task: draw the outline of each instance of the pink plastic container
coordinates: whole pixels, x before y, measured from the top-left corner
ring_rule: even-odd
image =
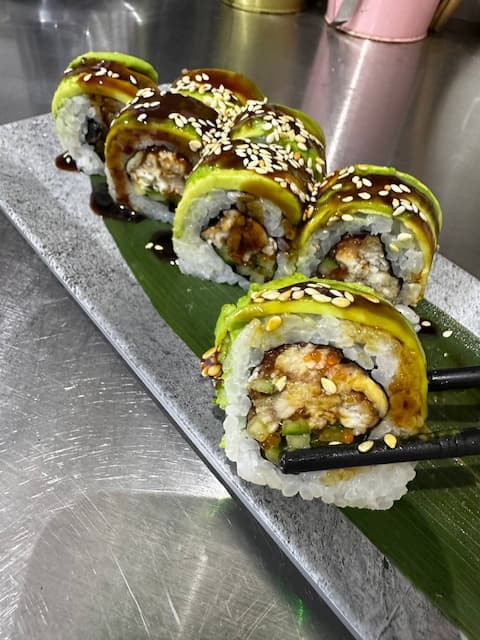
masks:
[[[426,36],[428,28],[440,0],[359,0],[350,18],[346,21],[334,26],[339,29],[354,36],[376,40],[391,42],[410,42],[420,40]],[[325,16],[325,20],[330,24],[334,24],[339,9],[342,4],[342,0],[329,0]]]

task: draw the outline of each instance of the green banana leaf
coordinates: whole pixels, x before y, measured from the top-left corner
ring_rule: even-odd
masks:
[[[462,459],[424,462],[418,466],[416,480],[409,485],[409,493],[387,511],[344,509],[346,515],[416,587],[425,593],[447,617],[471,638],[480,638],[480,456]],[[135,225],[106,218],[105,223],[128,265],[158,312],[198,357],[212,345],[215,323],[222,304],[235,301],[243,293],[239,287],[214,284],[181,274],[165,250],[166,226],[149,219]],[[440,310],[424,300],[417,309],[422,319],[431,320],[433,329],[421,336],[430,368],[461,366],[480,363],[480,340]],[[479,421],[480,390],[460,390],[429,394],[429,426],[434,430],[446,430]],[[150,242],[164,246],[164,250],[146,249]],[[448,338],[441,335],[446,329],[453,332]]]

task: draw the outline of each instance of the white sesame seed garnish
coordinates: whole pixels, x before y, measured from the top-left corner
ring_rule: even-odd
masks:
[[[290,298],[291,294],[291,290],[289,289],[280,293],[279,297],[278,298],[279,301],[288,301]]]
[[[399,207],[400,205],[401,204],[399,199],[397,198],[393,198],[392,201],[392,207],[395,209]]]
[[[345,221],[352,221],[354,219],[352,215],[347,213],[346,214],[342,214],[341,218]]]
[[[378,193],[378,195],[384,197],[389,195],[389,192],[386,190],[380,190]]]
[[[149,242],[145,245],[145,249],[149,250],[153,248],[154,244],[153,242]]]
[[[143,122],[147,119],[147,115],[146,113],[142,113],[137,116],[137,121],[142,122]]]
[[[92,78],[92,74],[90,73],[88,73],[83,76],[83,81],[87,82]]]
[[[280,293],[278,290],[274,289],[272,290],[267,290],[263,292],[263,298],[267,300],[274,300],[280,297]]]
[[[392,184],[391,187],[392,190],[397,193],[402,193],[402,190],[398,184]]]
[[[390,433],[388,433],[384,435],[383,440],[387,446],[391,449],[393,449],[397,446],[398,440],[397,442],[397,438],[394,434]]]
[[[407,193],[411,193],[411,189],[406,185],[402,183],[398,185],[399,186],[401,190]]]
[[[331,301],[333,305],[338,307],[341,308],[346,308],[350,306],[351,302],[351,301],[343,297],[336,297],[331,300]]]
[[[349,202],[353,201],[353,196],[345,196],[341,198],[342,202]]]
[[[432,324],[429,320],[424,320],[420,322],[421,326],[425,327],[429,327],[433,325]]]
[[[273,316],[268,319],[265,326],[266,331],[269,332],[276,330],[277,328],[281,326],[282,322],[283,322],[281,317],[277,315],[278,316]]]
[[[329,446],[334,445],[340,445],[345,444],[340,441],[333,440],[328,443]]]
[[[154,247],[153,247],[155,251],[161,251],[165,248],[162,245],[158,244],[154,244]]]
[[[137,80],[134,75],[129,75],[129,80],[131,84],[136,85],[138,84]]]
[[[299,142],[297,145],[299,149],[303,151],[307,151],[308,148],[307,147],[303,142]]]
[[[373,183],[367,178],[362,178],[362,180],[361,180],[364,186],[368,187],[372,187],[373,185]]]
[[[199,150],[202,146],[202,143],[198,140],[190,140],[188,144],[190,150],[194,152]]]
[[[357,448],[360,453],[365,453],[371,450],[374,445],[374,441],[372,440],[367,440],[360,443]]]
[[[397,236],[397,240],[400,241],[405,241],[411,239],[412,235],[410,233],[406,232],[402,232]]]
[[[367,192],[359,192],[358,195],[361,199],[367,200],[371,199],[371,194]]]
[[[337,391],[337,387],[335,383],[333,381],[326,377],[322,377],[321,379],[321,383],[322,387],[327,394],[332,395],[330,394],[335,394]]]
[[[342,188],[343,186],[343,184],[341,183],[335,183],[331,188],[332,191],[336,191]],[[326,184],[326,181],[323,182]]]
[[[344,295],[350,302],[354,302],[355,299],[353,295],[348,291],[344,291]]]
[[[328,296],[319,292],[315,291],[311,296],[316,302],[323,303],[329,303],[332,299]]]
[[[446,338],[448,338],[452,336],[453,332],[452,330],[446,330],[442,332],[442,336]]]
[[[299,290],[297,291],[293,291],[292,294],[292,299],[297,300],[298,300],[304,297],[305,293],[303,290]]]
[[[396,208],[395,208],[392,215],[395,216],[397,216],[405,212],[406,210],[404,206],[402,205]]]

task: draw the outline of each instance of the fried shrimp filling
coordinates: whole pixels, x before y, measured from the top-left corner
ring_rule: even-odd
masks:
[[[278,246],[277,241],[270,237],[262,224],[250,216],[233,207],[221,211],[220,215],[211,222],[209,226],[201,232],[201,237],[212,246],[222,259],[241,275],[248,277],[254,281],[262,282],[273,278],[275,272]]]
[[[357,235],[355,236],[345,236],[331,249],[328,255],[320,265],[318,271],[321,276],[333,279],[367,285],[389,300],[394,301],[400,293],[401,285],[398,278],[392,275],[391,268],[381,241],[379,237],[367,235]]]
[[[387,398],[382,388],[358,365],[344,358],[341,352],[334,348],[307,343],[281,346],[266,352],[262,361],[255,369],[250,377],[248,387],[251,406],[247,422],[247,432],[261,444],[266,457],[286,446],[290,448],[306,448],[334,441],[351,443],[355,436],[367,433],[386,415],[389,407]]]
[[[186,178],[191,170],[191,165],[184,157],[177,153],[162,147],[152,147],[136,152],[127,162],[126,169],[137,195],[144,195],[157,200],[177,203],[183,194]]]

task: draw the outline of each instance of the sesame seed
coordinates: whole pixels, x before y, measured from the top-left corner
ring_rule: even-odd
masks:
[[[392,184],[391,187],[392,190],[397,193],[402,193],[402,190],[399,185],[395,184]]]
[[[384,197],[389,195],[389,191],[385,190],[380,190],[378,193],[378,195]]]
[[[367,200],[371,199],[371,194],[367,192],[359,192],[358,195],[361,199]]]
[[[371,450],[374,445],[374,441],[372,440],[366,440],[359,444],[357,448],[360,453],[365,453]]]
[[[165,248],[162,245],[158,244],[154,244],[154,250],[159,251],[161,251]]]
[[[292,294],[292,299],[293,299],[297,300],[302,298],[303,296],[304,298],[305,292],[302,290],[297,290],[299,291],[294,291]]]
[[[340,441],[333,440],[328,443],[329,447],[331,445],[340,445],[344,444]]]
[[[413,236],[411,234],[406,232],[402,232],[397,236],[397,240],[399,241],[403,241],[408,240]]]
[[[364,186],[371,187],[373,186],[373,183],[367,178],[362,178],[362,180],[361,180]]]
[[[198,140],[190,140],[188,144],[190,150],[194,152],[199,150],[202,146],[202,143]]]
[[[154,244],[153,242],[149,242],[145,245],[145,249],[149,250],[153,248]]]
[[[211,347],[210,349],[205,352],[202,356],[202,359],[208,359],[216,353],[216,347]]]
[[[411,193],[411,189],[406,185],[402,183],[398,185],[399,186],[401,190],[407,193]]]
[[[342,198],[341,197],[342,202],[349,202],[353,201],[353,196],[346,196]]]
[[[380,300],[372,295],[364,293],[360,294],[367,300],[375,304],[377,304],[381,301]]]
[[[92,75],[91,73],[88,73],[83,76],[83,81],[87,82],[91,79]]]
[[[299,142],[298,145],[297,145],[299,149],[303,151],[307,151],[307,147],[303,142]]]
[[[146,120],[147,119],[147,115],[146,113],[142,113],[137,116],[137,121],[142,122]]]
[[[397,216],[405,212],[406,210],[404,206],[402,205],[394,209],[393,214],[393,216]]]
[[[281,293],[280,294],[278,300],[281,301],[288,301],[290,298],[291,292],[290,288],[289,290],[284,291]]]
[[[208,376],[213,377],[218,377],[222,370],[222,368],[220,364],[215,364],[209,367],[208,366],[207,372]]]
[[[387,446],[391,449],[393,449],[397,446],[398,440],[397,442],[397,438],[395,435],[391,433],[387,433],[383,438],[383,440]]]
[[[317,293],[318,292],[314,289],[310,287],[306,287],[304,290],[306,294],[311,296]]]
[[[129,80],[131,84],[136,85],[138,84],[137,80],[134,75],[129,75]]]
[[[446,338],[448,338],[452,336],[453,332],[452,330],[446,330],[442,332],[442,336]]]
[[[316,302],[325,303],[329,303],[332,299],[328,296],[319,292],[315,291],[311,296]]]
[[[279,291],[275,289],[271,290],[267,290],[263,292],[263,298],[267,300],[273,300],[277,299],[280,295]]]
[[[351,302],[351,301],[343,297],[336,297],[331,300],[332,304],[338,307],[343,308],[350,306]]]
[[[265,328],[267,332],[270,332],[275,330],[279,327],[281,326],[282,322],[283,322],[281,317],[277,315],[269,318],[266,323]]]
[[[344,291],[344,295],[346,299],[353,303],[355,299],[353,295],[348,291]]]
[[[347,213],[346,214],[342,214],[341,218],[345,221],[352,221],[354,219],[352,215]]]
[[[397,198],[393,198],[392,201],[392,207],[395,209],[399,207],[400,205],[401,204],[399,199]]]
[[[341,183],[336,183],[338,184],[334,184],[331,188],[332,191],[336,191],[342,188],[343,186],[343,184]]]
[[[428,327],[432,326],[432,324],[431,322],[427,320],[424,320],[420,322],[421,326]]]
[[[333,381],[328,378],[324,377],[321,378],[321,383],[322,387],[327,394],[335,394],[337,391],[337,387]]]

